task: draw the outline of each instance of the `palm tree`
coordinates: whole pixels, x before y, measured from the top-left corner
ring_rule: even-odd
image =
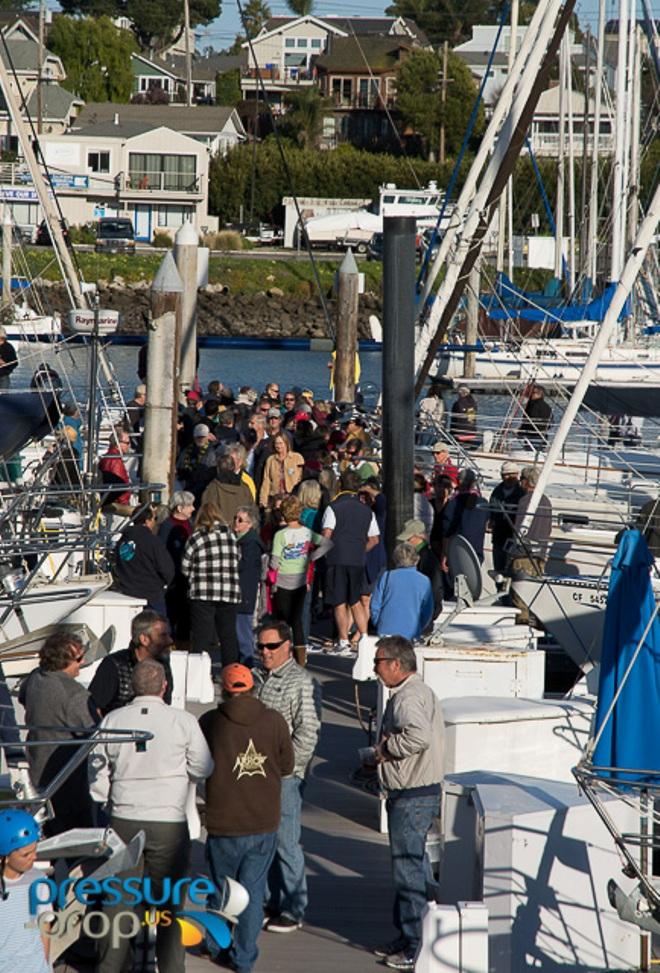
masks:
[[[286,96],[286,102],[289,107],[281,123],[281,127],[286,135],[293,140],[302,148],[311,148],[316,146],[323,129],[323,118],[330,105],[329,101],[321,96],[317,89],[307,88]]]
[[[287,0],[287,5],[293,14],[301,17],[311,14],[314,6],[314,0]]]

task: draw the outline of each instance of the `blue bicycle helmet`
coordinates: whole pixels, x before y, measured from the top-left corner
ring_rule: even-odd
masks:
[[[18,809],[8,809],[0,811],[0,857],[4,857],[16,850],[38,841],[40,837],[40,827],[33,817],[25,811]]]

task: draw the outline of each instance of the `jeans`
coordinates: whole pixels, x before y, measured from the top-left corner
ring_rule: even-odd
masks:
[[[207,601],[195,599],[190,601],[191,611],[191,651],[197,652],[208,651],[214,663],[220,663],[223,667],[239,660],[239,653],[236,628],[237,605],[232,603]],[[221,646],[218,651],[218,641]]]
[[[263,923],[263,904],[269,867],[273,859],[277,840],[277,833],[237,836],[211,836],[207,837],[206,852],[212,880],[221,889],[225,878],[232,878],[241,883],[249,894],[249,902],[245,910],[240,914],[229,950],[229,958],[239,973],[249,973],[258,956],[257,939]]]
[[[308,902],[308,897],[304,855],[301,843],[301,819],[302,803],[305,781],[295,776],[282,779],[280,826],[277,835],[277,848],[268,876],[268,894],[267,907],[274,915],[285,915],[297,921],[302,921]]]
[[[440,804],[439,794],[413,797],[401,797],[387,800],[388,826],[395,896],[393,910],[393,922],[402,940],[406,941],[405,954],[415,954],[420,941],[422,912],[426,903],[426,882],[432,878],[431,869],[425,851],[426,836],[439,812]]]
[[[135,868],[119,873],[122,879],[145,874],[151,877],[158,897],[162,880],[168,877],[173,883],[189,875],[190,841],[187,822],[154,822],[123,819],[112,817],[109,824],[127,844],[141,830],[145,831],[145,845],[142,859]],[[169,926],[158,927],[156,945],[158,968],[161,973],[185,973],[185,949],[181,942],[178,922],[174,920]],[[123,938],[114,947],[109,936],[99,941],[96,973],[121,973],[126,963],[129,942]],[[124,903],[114,906],[104,906],[103,910],[110,920],[121,911],[134,911]],[[162,907],[175,915],[179,909],[166,902]],[[144,909],[138,907],[136,912],[141,920]]]
[[[239,653],[239,661],[251,668],[254,663],[254,642],[253,613],[238,612],[236,618],[236,629]]]

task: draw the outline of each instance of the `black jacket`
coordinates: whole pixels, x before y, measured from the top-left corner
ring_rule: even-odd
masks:
[[[239,551],[239,580],[241,595],[241,601],[238,607],[238,612],[244,614],[252,614],[255,608],[258,588],[261,579],[262,565],[262,556],[266,549],[255,529],[251,529],[245,533],[237,536]]]
[[[163,542],[144,525],[130,525],[124,530],[115,547],[115,562],[113,572],[116,590],[129,595],[147,600],[150,606],[159,606],[164,602],[165,590],[173,580],[175,572],[174,563]]]
[[[133,671],[139,660],[133,647],[108,654],[103,660],[96,672],[88,689],[94,703],[103,715],[132,701],[135,696],[131,680]],[[171,704],[173,679],[169,658],[169,652],[156,659],[164,666],[167,686],[163,699],[167,704]]]

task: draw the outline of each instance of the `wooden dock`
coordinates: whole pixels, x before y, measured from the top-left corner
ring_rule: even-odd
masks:
[[[323,726],[320,744],[306,790],[303,818],[303,841],[307,863],[310,902],[304,927],[299,931],[284,935],[262,933],[259,940],[260,954],[253,973],[354,973],[384,969],[370,952],[373,947],[392,938],[391,915],[392,894],[387,839],[376,831],[377,802],[375,797],[355,787],[348,778],[357,765],[357,748],[366,745],[366,738],[357,721],[350,676],[351,660],[311,655],[309,669],[323,685]],[[189,956],[186,963],[186,973],[207,973],[218,968],[205,959]],[[375,686],[367,685],[361,691],[361,702],[370,705],[375,701]],[[202,846],[197,842],[195,864],[203,869]]]

